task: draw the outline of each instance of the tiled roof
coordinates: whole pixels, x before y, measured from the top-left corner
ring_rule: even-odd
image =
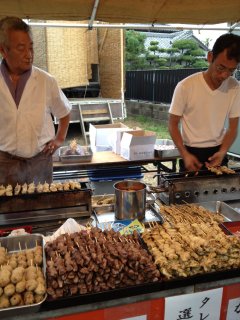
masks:
[[[159,43],[159,47],[161,48],[168,49],[172,47],[172,43],[177,40],[182,40],[193,39],[198,42],[199,45],[203,50],[208,51],[208,48],[196,37],[194,35],[192,30],[183,30],[185,31],[180,31],[165,33],[167,32],[161,33],[163,32],[140,32],[145,34],[146,35],[145,46],[147,49],[150,45],[150,41],[158,41]],[[163,55],[165,54],[160,54]]]

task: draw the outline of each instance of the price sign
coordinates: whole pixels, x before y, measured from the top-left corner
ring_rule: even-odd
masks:
[[[221,288],[216,289],[195,293],[178,296],[170,297],[165,299],[165,313],[164,320],[185,320],[189,319],[196,320],[211,320],[209,319],[220,320],[220,315],[222,296],[223,289]]]
[[[227,315],[226,320],[239,320],[240,318],[240,298],[235,298],[237,299],[230,299],[228,305],[227,311]]]

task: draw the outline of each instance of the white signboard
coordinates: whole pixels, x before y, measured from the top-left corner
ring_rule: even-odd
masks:
[[[216,289],[195,293],[171,297],[165,299],[165,315],[164,320],[185,320],[189,319],[194,320],[219,320],[220,316],[222,296],[223,289],[221,288]]]
[[[234,299],[230,299],[228,304],[227,315],[226,320],[239,320],[240,318],[240,298],[236,298]]]

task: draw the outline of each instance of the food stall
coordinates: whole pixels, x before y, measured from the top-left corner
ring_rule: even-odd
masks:
[[[1,305],[6,307],[0,309],[0,318],[25,319],[94,319],[99,320],[142,319],[238,319],[240,310],[240,274],[238,226],[239,173],[236,169],[231,173],[222,172],[222,176],[210,171],[186,177],[171,172],[163,175],[161,168],[165,159],[175,161],[176,157],[164,159],[158,156],[150,159],[133,161],[103,154],[99,152],[88,162],[65,164],[55,163],[55,173],[64,171],[66,180],[53,185],[29,186],[23,193],[23,185],[18,192],[10,187],[0,189],[1,215],[0,225],[8,234],[10,226],[31,227],[32,236],[25,235],[1,238],[1,297]],[[17,15],[26,19],[67,20],[91,19],[87,22],[90,29],[94,26],[94,21],[98,19],[112,23],[149,23],[153,28],[155,23],[217,23],[229,21],[236,24],[239,20],[240,5],[239,1],[202,1],[198,3],[184,1],[154,1],[87,1],[42,1],[38,3],[30,1],[0,1],[1,15]],[[141,229],[140,237],[135,233],[117,233],[113,229],[119,222],[115,221],[115,212],[105,212],[110,220],[100,222],[102,215],[94,214],[91,189],[84,183],[73,183],[72,179],[76,180],[76,172],[93,168],[130,165],[134,164],[141,165],[156,162],[159,179],[159,188],[149,190],[154,199],[153,203],[149,200],[145,217],[137,227]],[[62,228],[67,218],[78,220],[76,229],[69,225],[55,238],[42,238],[42,233],[47,237],[55,236],[51,233]],[[28,274],[28,283],[19,288],[13,300],[13,286],[21,281],[24,273]],[[20,273],[12,275],[18,262]],[[47,279],[46,288],[42,282],[43,273]],[[107,228],[97,228],[102,222]],[[232,206],[225,203],[229,201],[234,202]],[[23,302],[21,295],[24,291]],[[113,222],[109,228],[109,221]],[[9,266],[10,259],[13,266]]]
[[[228,173],[223,171],[221,175],[214,172],[204,171],[192,176],[186,177],[187,184],[182,183],[178,173],[159,173],[161,184],[157,187],[149,186],[146,203],[141,203],[137,195],[138,190],[142,195],[146,190],[133,188],[142,182],[134,181],[121,191],[125,195],[114,193],[119,200],[127,196],[123,203],[116,201],[106,201],[110,195],[94,197],[91,189],[84,183],[69,179],[49,185],[26,186],[21,186],[21,190],[7,188],[0,198],[1,214],[1,231],[8,230],[9,226],[21,227],[31,234],[26,235],[1,238],[1,248],[7,248],[5,261],[11,261],[12,254],[26,255],[25,261],[17,256],[16,260],[29,265],[24,268],[42,268],[46,278],[46,294],[39,303],[0,309],[1,316],[19,319],[141,319],[173,319],[172,305],[180,315],[187,302],[193,315],[209,315],[226,320],[236,309],[240,294],[239,279],[239,254],[240,242],[237,235],[240,217],[237,209],[239,205],[239,172],[231,169]],[[86,168],[90,166],[116,165],[116,161],[110,160],[106,163],[98,160],[78,163],[55,163],[56,168],[67,166],[68,170]],[[126,216],[126,211],[130,211],[127,205],[136,206],[135,197],[138,205],[145,205],[145,213],[140,222],[132,216]],[[40,247],[42,255],[42,264],[37,267],[33,266],[29,254]],[[151,159],[134,161],[134,165],[169,160],[176,160],[176,156],[171,158],[168,151],[168,158],[156,156]],[[97,155],[95,160],[102,157],[110,159],[109,155],[114,152],[104,151]],[[119,165],[132,163],[116,155]],[[206,179],[207,193],[200,189]],[[124,216],[116,215],[117,209],[114,205],[121,209]],[[216,200],[216,195],[222,194],[225,201]],[[182,186],[189,185],[190,196]],[[201,310],[199,304],[205,301],[207,305]],[[8,286],[1,283],[3,290]],[[139,230],[137,234],[132,230]],[[135,213],[140,211],[138,207]]]

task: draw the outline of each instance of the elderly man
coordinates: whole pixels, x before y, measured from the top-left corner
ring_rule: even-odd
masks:
[[[71,106],[61,90],[53,76],[33,65],[33,42],[30,27],[22,20],[16,17],[6,17],[0,21],[0,51],[3,58],[0,67],[0,103],[1,107],[0,128],[0,184],[20,184],[34,182],[52,182],[52,155],[55,150],[61,146],[65,139],[68,128],[70,116]],[[58,129],[56,135],[52,117],[52,115],[59,119]]]

